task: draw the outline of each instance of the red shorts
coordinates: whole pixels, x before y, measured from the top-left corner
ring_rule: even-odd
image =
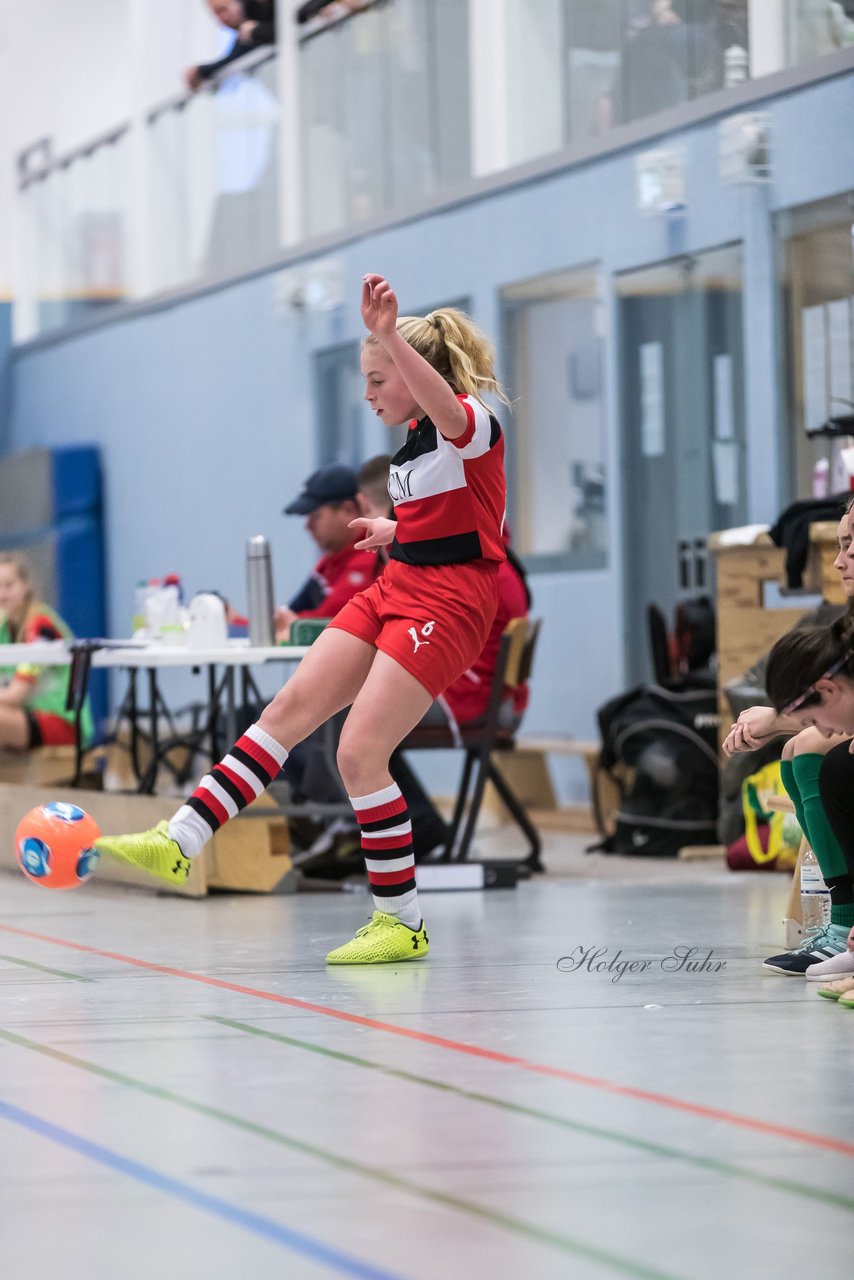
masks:
[[[482,652],[496,614],[498,599],[497,562],[479,560],[471,563],[434,566],[414,566],[390,560],[379,578],[345,604],[329,625],[340,628],[371,644],[394,659],[420,682],[435,699],[468,668]]]
[[[26,713],[30,726],[30,747],[41,745],[66,745],[73,744],[76,740],[75,728],[73,723],[56,714],[25,708]]]

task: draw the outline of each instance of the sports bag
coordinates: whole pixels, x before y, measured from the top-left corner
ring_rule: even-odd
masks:
[[[608,852],[674,857],[683,846],[716,843],[718,804],[717,708],[715,690],[643,685],[603,705],[598,714],[602,745],[599,764],[619,788],[619,800],[612,829],[600,847]]]

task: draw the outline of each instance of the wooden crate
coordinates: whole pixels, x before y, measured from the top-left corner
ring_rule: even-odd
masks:
[[[847,601],[839,573],[833,566],[837,551],[836,535],[838,525],[832,522],[817,522],[810,525],[810,542],[807,567],[804,577],[805,584],[820,594],[824,600],[834,604],[845,605]]]
[[[241,817],[225,825],[194,862],[186,885],[178,888],[103,856],[96,872],[100,882],[133,884],[154,891],[189,897],[202,897],[211,889],[254,892],[269,892],[279,889],[292,868],[287,820],[269,802],[263,817]],[[172,815],[177,806],[175,797],[124,795],[57,786],[46,792],[44,786],[0,783],[0,868],[17,870],[14,852],[14,834],[21,817],[33,807],[48,800],[64,801],[81,806],[93,815],[104,833],[143,830]]]
[[[715,542],[717,535],[712,535],[709,545],[714,555],[716,567],[717,655],[719,686],[741,675],[771,648],[776,640],[791,628],[799,615],[797,610],[765,607],[763,602],[765,585],[783,581],[785,552],[769,543],[759,543],[749,546],[723,547]]]
[[[805,603],[801,612],[798,608],[765,608],[764,597],[767,584],[785,584],[785,551],[775,546],[766,535],[750,546],[722,546],[720,534],[712,534],[708,542],[716,564],[717,657],[720,686],[739,676],[770,650],[774,643],[811,607]],[[844,604],[846,600],[838,573],[832,566],[837,553],[835,523],[819,522],[810,526],[810,550],[804,578],[804,589],[832,603]]]
[[[0,749],[0,783],[32,785],[71,782],[75,771],[75,747],[70,746],[45,746],[19,752]]]
[[[542,829],[591,833],[595,831],[591,807],[587,805],[561,806],[558,802],[548,763],[548,755],[555,754],[576,756],[584,760],[592,786],[594,766],[599,752],[599,744],[557,735],[540,737],[528,736],[519,739],[514,750],[495,755],[497,765],[520,801],[528,811],[534,825]],[[493,794],[489,802],[503,820],[510,820],[497,794]]]

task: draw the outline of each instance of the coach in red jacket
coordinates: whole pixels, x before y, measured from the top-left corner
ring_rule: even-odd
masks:
[[[283,509],[285,514],[306,516],[306,529],[323,554],[310,576],[286,607],[275,610],[275,630],[277,642],[288,640],[291,624],[298,618],[332,618],[352,596],[369,585],[377,574],[378,562],[376,553],[355,549],[354,544],[362,536],[361,531],[351,529],[348,524],[361,513],[356,501],[357,487],[356,473],[346,465],[334,464],[319,469],[308,478],[302,492]]]

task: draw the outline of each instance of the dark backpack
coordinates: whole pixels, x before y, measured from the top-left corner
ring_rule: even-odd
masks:
[[[653,856],[675,856],[683,846],[715,843],[718,806],[717,706],[714,689],[672,688],[646,684],[608,702],[597,712],[602,742],[599,766],[616,784],[620,795],[611,830],[600,848],[607,852]]]

